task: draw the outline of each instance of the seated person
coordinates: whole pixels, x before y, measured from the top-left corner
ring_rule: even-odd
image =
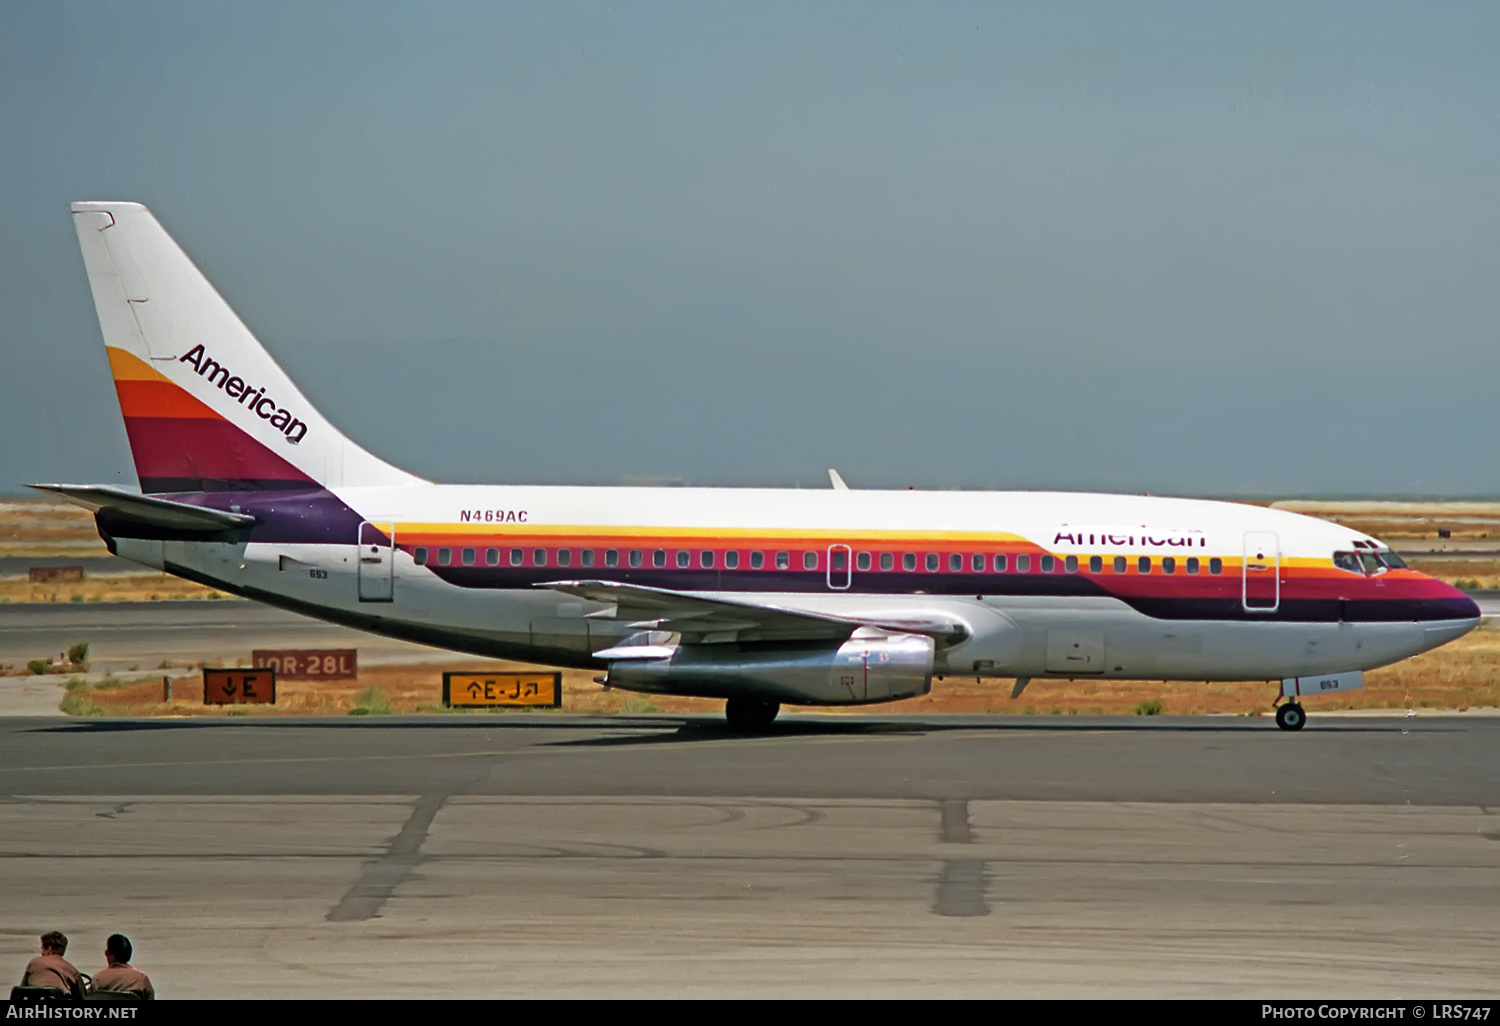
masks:
[[[70,963],[63,958],[68,944],[67,936],[58,931],[51,931],[40,936],[42,954],[32,959],[27,965],[21,982],[21,986],[38,987],[54,987],[60,989],[65,995],[76,998],[81,997],[83,992],[83,979],[79,971]]]
[[[144,1000],[154,1000],[154,990],[148,976],[130,965],[133,949],[130,939],[120,934],[111,934],[106,943],[105,954],[108,967],[94,976],[91,990],[134,993]]]

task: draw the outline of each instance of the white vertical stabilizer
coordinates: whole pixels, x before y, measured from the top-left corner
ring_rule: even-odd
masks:
[[[136,203],[91,201],[71,205],[97,312],[143,485],[148,475],[143,460],[163,467],[161,479],[221,478],[234,475],[200,468],[264,465],[275,461],[247,455],[236,465],[231,451],[239,444],[248,452],[269,452],[324,487],[417,484],[422,480],[382,461],[350,441],[314,408],[146,207]],[[220,456],[230,450],[227,464]]]

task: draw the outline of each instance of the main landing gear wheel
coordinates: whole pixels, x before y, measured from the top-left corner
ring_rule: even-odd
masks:
[[[1295,731],[1299,730],[1305,725],[1306,715],[1302,706],[1295,702],[1289,702],[1278,707],[1276,711],[1276,723],[1282,730]]]
[[[731,698],[726,703],[725,712],[728,725],[735,730],[749,732],[756,732],[768,729],[779,713],[779,703],[740,698]]]

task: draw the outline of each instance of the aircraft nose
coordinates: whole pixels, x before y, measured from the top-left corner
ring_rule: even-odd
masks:
[[[1469,595],[1457,588],[1433,578],[1432,590],[1424,605],[1428,606],[1426,619],[1437,620],[1471,621],[1470,626],[1476,626],[1483,615],[1478,603]]]

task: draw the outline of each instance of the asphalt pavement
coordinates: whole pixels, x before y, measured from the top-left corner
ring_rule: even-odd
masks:
[[[18,972],[43,929],[70,934],[84,966],[109,932],[126,932],[163,996],[331,997],[662,996],[1493,997],[1500,941],[1492,925],[1500,894],[1500,717],[1314,718],[1300,734],[1280,732],[1265,718],[789,717],[764,736],[735,736],[715,718],[465,714],[430,719],[0,720],[0,870],[7,885],[0,958]]]

